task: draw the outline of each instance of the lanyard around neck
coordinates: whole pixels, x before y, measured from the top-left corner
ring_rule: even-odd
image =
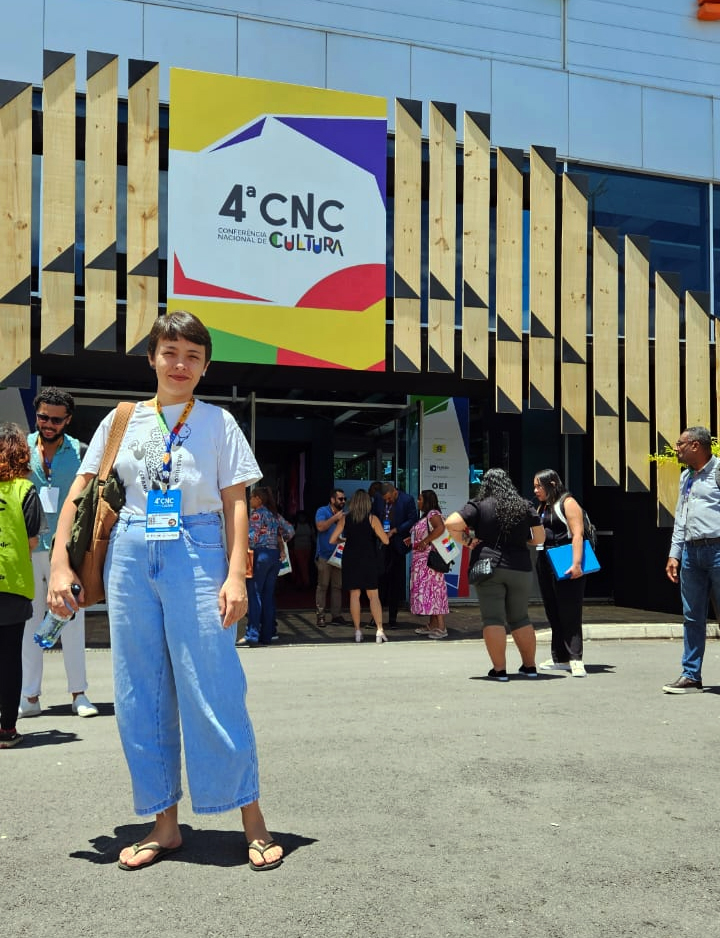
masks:
[[[163,463],[160,473],[160,482],[166,489],[169,484],[172,467],[172,449],[194,405],[194,397],[188,401],[172,431],[169,430],[168,425],[156,396],[153,402],[165,445],[165,452],[163,456]]]

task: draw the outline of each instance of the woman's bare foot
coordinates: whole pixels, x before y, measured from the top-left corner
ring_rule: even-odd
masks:
[[[120,852],[119,861],[123,866],[133,869],[155,862],[165,851],[178,849],[182,844],[182,837],[177,820],[177,805],[175,805],[156,815],[155,823],[151,831],[137,844],[126,847]],[[142,846],[154,844],[156,847],[143,850]]]
[[[256,841],[263,847],[273,841],[272,836],[266,826],[258,800],[241,808],[244,831],[249,845]],[[254,848],[249,849],[249,859],[255,866],[260,868],[266,865],[274,864],[283,858],[284,854],[283,848],[279,844],[273,843],[273,845],[262,852]]]

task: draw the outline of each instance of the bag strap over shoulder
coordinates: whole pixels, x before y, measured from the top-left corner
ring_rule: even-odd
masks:
[[[105,483],[113,466],[122,440],[135,407],[133,402],[122,402],[118,404],[114,416],[98,473],[99,482]]]
[[[563,495],[558,502],[553,505],[553,510],[558,518],[565,526],[568,538],[572,540],[572,537],[569,526],[567,522],[566,516],[562,508],[562,504],[567,496]]]

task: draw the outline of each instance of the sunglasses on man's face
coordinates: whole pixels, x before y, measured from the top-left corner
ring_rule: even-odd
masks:
[[[36,418],[38,422],[47,422],[55,426],[59,426],[67,420],[67,416],[62,417],[52,416],[45,414],[40,413],[36,413]]]

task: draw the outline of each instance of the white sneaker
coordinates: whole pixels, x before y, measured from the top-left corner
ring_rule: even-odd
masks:
[[[568,672],[572,671],[569,663],[562,663],[556,662],[551,659],[549,659],[537,665],[539,670],[548,671],[556,670]]]
[[[583,663],[581,660],[571,660],[570,665],[570,669],[573,677],[585,677],[587,673]]]
[[[42,713],[42,708],[39,700],[34,702],[29,701],[26,697],[21,697],[21,700],[18,713],[18,718],[38,716]]]
[[[85,694],[80,694],[72,701],[72,710],[77,716],[86,718],[97,716],[99,712],[97,708],[90,701]]]

